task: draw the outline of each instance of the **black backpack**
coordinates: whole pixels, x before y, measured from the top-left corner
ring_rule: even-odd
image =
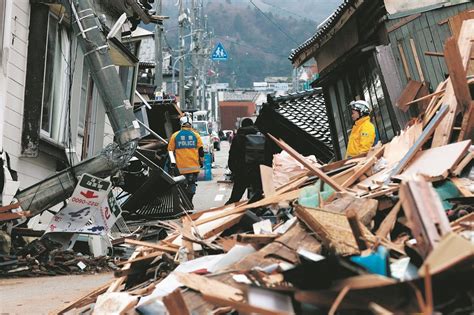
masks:
[[[265,137],[266,136],[259,132],[255,134],[249,134],[245,136],[245,162],[248,164],[263,164],[265,160]]]

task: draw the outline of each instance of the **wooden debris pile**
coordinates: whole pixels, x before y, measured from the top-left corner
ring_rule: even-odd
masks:
[[[458,41],[448,40],[444,53],[450,76],[431,96],[422,98],[429,103],[421,116],[389,143],[376,146],[366,155],[321,166],[305,158],[284,142],[268,134],[269,138],[307,169],[279,187],[272,187],[271,176],[262,176],[265,198],[253,203],[243,202],[186,215],[179,221],[168,224],[168,236],[157,243],[125,239],[125,243],[134,247],[134,254],[127,260],[119,263],[122,269],[115,273],[117,278],[112,284],[98,289],[68,306],[63,312],[123,313],[216,314],[233,313],[282,314],[309,313],[334,314],[340,310],[371,312],[375,314],[414,313],[431,314],[435,311],[443,313],[472,312],[474,245],[472,239],[474,223],[473,211],[473,101],[467,93],[466,70],[470,60],[474,30],[474,19],[464,22]],[[314,191],[310,201],[303,198],[308,191]]]
[[[10,255],[0,255],[0,275],[4,277],[18,277],[25,276],[29,277],[38,276],[49,276],[92,273],[105,272],[117,269],[112,258],[105,256],[97,257],[93,257],[75,252],[71,250],[60,250],[60,244],[56,244],[46,239],[38,239],[31,243],[14,256]]]

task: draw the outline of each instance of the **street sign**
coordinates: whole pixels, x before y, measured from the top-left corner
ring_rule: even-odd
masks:
[[[211,59],[215,61],[225,61],[228,59],[228,55],[222,44],[222,43],[219,42],[216,46],[211,56]]]
[[[109,192],[111,187],[111,182],[87,174],[83,174],[80,179],[66,207],[60,210],[52,219],[46,232],[64,232],[94,234],[103,234],[107,232],[116,219],[115,215],[120,213],[117,209],[112,209],[113,218],[109,213],[111,210],[110,204],[108,207]]]

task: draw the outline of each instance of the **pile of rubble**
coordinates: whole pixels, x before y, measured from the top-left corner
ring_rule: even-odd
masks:
[[[364,157],[321,165],[300,155],[284,142],[269,135],[285,152],[276,157],[276,161],[286,160],[284,169],[275,164],[272,173],[262,167],[262,180],[266,198],[253,203],[244,202],[184,215],[180,221],[167,223],[168,236],[156,243],[125,238],[124,243],[136,248],[130,258],[120,263],[121,269],[115,273],[117,279],[111,284],[98,289],[68,306],[63,312],[93,310],[94,314],[136,312],[143,314],[159,313],[180,314],[203,313],[228,313],[234,310],[244,313],[277,314],[308,313],[334,314],[338,310],[364,310],[379,314],[417,312],[430,313],[434,311],[453,312],[472,308],[472,264],[474,259],[472,198],[473,172],[473,147],[470,139],[420,151],[416,155],[412,152],[428,136],[446,111],[441,110],[425,127],[418,121],[390,143],[375,148]],[[278,187],[273,187],[273,175],[281,180],[286,177],[289,181]],[[452,222],[448,222],[447,210],[453,211]]]
[[[112,258],[106,256],[94,257],[87,255],[83,255],[79,252],[71,250],[60,250],[61,244],[55,243],[46,239],[37,239],[18,251],[15,255],[0,255],[0,276],[6,277],[35,276],[48,276],[89,273],[108,272],[117,268],[113,262]]]
[[[233,312],[267,314],[324,314],[368,312],[379,314],[422,312],[422,314],[473,312],[474,215],[473,211],[474,185],[473,106],[464,70],[469,63],[474,23],[469,23],[460,35],[461,52],[450,56],[450,49],[445,51],[451,76],[439,86],[436,92],[418,101],[428,101],[421,115],[388,144],[374,146],[366,155],[322,165],[314,159],[302,156],[288,144],[268,133],[267,137],[283,150],[274,160],[273,168],[261,166],[264,199],[251,203],[246,201],[198,212],[185,211],[181,219],[139,223],[135,232],[112,241],[114,250],[123,253],[114,260],[116,279],[72,303],[59,313],[123,314],[127,313],[154,314],[221,314]],[[12,265],[9,271],[25,267],[40,272],[76,272],[80,263],[97,268],[111,267],[105,258],[88,259],[41,244],[35,255],[31,248],[15,257],[2,256],[0,266]],[[42,261],[39,267],[30,261]]]

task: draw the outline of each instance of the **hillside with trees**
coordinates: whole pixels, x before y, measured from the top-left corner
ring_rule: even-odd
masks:
[[[291,76],[292,67],[288,57],[292,49],[298,46],[314,34],[317,25],[327,17],[341,1],[337,0],[323,1],[319,0],[315,1],[307,0],[298,1],[288,0],[252,0],[256,7],[248,0],[206,0],[205,5],[205,13],[208,17],[208,25],[213,34],[213,45],[220,41],[224,46],[229,56],[229,60],[213,64],[218,74],[217,82],[228,82],[237,87],[250,87],[254,81],[263,81],[266,76]],[[177,8],[174,1],[163,1],[163,14],[171,17],[165,24],[167,45],[175,49],[177,48]]]

